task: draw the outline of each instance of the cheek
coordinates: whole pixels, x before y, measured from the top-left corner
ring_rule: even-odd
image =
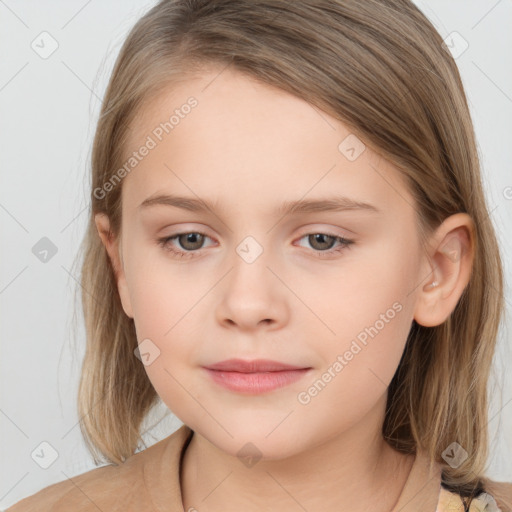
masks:
[[[287,301],[291,312],[284,329],[296,333],[297,346],[293,349],[312,354],[316,373],[310,382],[305,381],[297,391],[310,396],[307,404],[298,400],[298,393],[282,394],[283,403],[267,412],[269,425],[275,425],[281,416],[280,410],[293,408],[297,415],[295,435],[299,441],[302,424],[316,425],[317,430],[334,433],[342,426],[347,427],[361,419],[385,393],[399,363],[412,319],[412,294],[408,296],[416,279],[413,249],[406,243],[388,236],[383,242],[358,251],[331,266],[324,265],[314,276],[290,265],[282,275],[285,282],[293,283],[293,293],[282,293],[281,300]],[[226,407],[212,387],[205,386],[195,371],[200,352],[207,349],[203,343],[218,327],[214,319],[215,307],[222,299],[212,287],[213,277],[207,282],[195,273],[186,271],[187,265],[168,261],[165,256],[153,249],[138,252],[133,247],[126,268],[138,340],[153,339],[161,355],[145,368],[154,388],[173,413],[190,424],[206,424],[211,421],[198,404],[209,404],[208,410],[230,425],[238,421],[243,429],[250,429],[254,419],[254,410],[241,413],[240,407]],[[205,334],[205,326],[210,326],[213,331]],[[332,422],[324,422],[327,416]]]
[[[414,256],[415,249],[402,241],[390,240],[366,251],[361,251],[347,263],[347,269],[323,285],[324,294],[316,294],[316,300],[310,305],[332,330],[334,335],[326,329],[324,339],[331,340],[318,346],[326,370],[337,375],[332,381],[338,384],[329,385],[339,398],[349,391],[351,403],[361,403],[365,396],[377,396],[384,392],[392,378],[400,361],[411,325],[413,316],[414,295],[412,291],[416,280],[417,264]],[[340,365],[333,367],[341,358],[343,369],[338,372]],[[302,290],[310,296],[315,297],[314,293]],[[358,383],[355,387],[349,383]]]
[[[400,272],[391,272],[388,267],[376,265],[370,273],[367,266],[364,272],[351,274],[346,281],[347,289],[355,291],[340,296],[339,286],[332,286],[324,300],[332,299],[332,303],[326,308],[317,310],[335,332],[335,337],[320,325],[320,329],[325,331],[325,335],[316,337],[311,347],[321,361],[317,371],[310,381],[304,383],[294,401],[297,433],[301,431],[300,425],[310,425],[311,431],[322,432],[327,438],[361,423],[364,418],[372,414],[384,414],[387,390],[402,357],[412,317],[410,309],[405,299],[406,293],[405,279],[401,279]],[[311,324],[305,334],[314,332]],[[320,308],[321,302],[317,302],[316,307]]]
[[[129,286],[137,338],[140,345],[140,352],[144,352],[142,343],[152,355],[150,363],[145,365],[145,370],[154,388],[164,403],[180,418],[189,418],[191,411],[195,410],[189,394],[186,390],[190,390],[190,365],[193,360],[194,341],[191,330],[191,324],[194,320],[194,305],[205,291],[199,290],[174,272],[170,276],[169,268],[156,261],[150,263],[139,260],[139,264],[134,267]]]
[[[170,372],[182,381],[181,373],[195,363],[199,349],[200,333],[196,332],[201,326],[205,316],[211,308],[205,310],[205,298],[212,285],[204,279],[194,278],[194,273],[186,270],[186,266],[170,262],[163,249],[157,248],[139,250],[134,247],[125,263],[126,274],[138,343],[148,340],[148,346],[156,346],[153,350],[160,355],[153,362],[145,368],[158,393],[164,392],[168,394],[175,393],[177,384],[170,375]]]
[[[157,339],[164,339],[172,334],[172,330],[195,304],[206,290],[206,283],[196,282],[193,278],[193,274],[187,271],[186,264],[179,264],[171,260],[169,255],[155,243],[151,246],[149,242],[138,245],[127,240],[127,257],[125,263],[126,276],[135,323],[142,336],[149,337],[153,336]]]

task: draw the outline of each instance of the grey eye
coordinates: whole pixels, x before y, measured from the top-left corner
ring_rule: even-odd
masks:
[[[177,238],[181,247],[186,250],[191,250],[189,251],[197,250],[201,248],[204,242],[204,235],[197,233],[183,233],[185,234],[178,235]]]
[[[327,250],[331,249],[336,241],[336,237],[325,234],[319,233],[315,233],[317,234],[312,234],[308,235],[308,241],[312,247],[318,250]]]

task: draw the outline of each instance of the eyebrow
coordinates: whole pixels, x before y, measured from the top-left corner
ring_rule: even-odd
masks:
[[[287,215],[289,214],[345,211],[356,210],[364,210],[380,214],[380,210],[372,204],[356,200],[343,196],[334,196],[325,198],[311,199],[307,200],[303,199],[283,202],[274,212],[278,215]],[[160,194],[146,199],[139,205],[138,209],[145,209],[152,206],[159,205],[165,205],[179,208],[194,212],[214,211],[218,205],[218,201],[212,202],[204,199],[168,194]]]

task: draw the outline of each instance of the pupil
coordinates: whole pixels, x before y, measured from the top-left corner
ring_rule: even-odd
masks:
[[[180,244],[185,248],[191,250],[199,248],[194,246],[194,244],[197,244],[199,239],[199,243],[200,241],[201,243],[201,237],[203,236],[197,233],[190,233],[183,236],[184,238],[184,243]],[[192,247],[187,247],[188,243],[192,244]]]
[[[317,248],[322,249],[326,249],[325,244],[329,245],[328,246],[327,249],[329,249],[332,245],[333,244],[329,244],[329,240],[326,242],[325,240],[329,238],[331,242],[334,241],[334,238],[328,235],[322,234],[318,234],[310,235],[310,239],[312,237],[313,241],[311,246],[314,246],[319,243],[321,247],[317,247]],[[310,242],[311,244],[311,239]]]

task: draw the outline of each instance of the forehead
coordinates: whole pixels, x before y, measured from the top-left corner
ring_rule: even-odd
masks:
[[[399,207],[411,208],[412,199],[399,172],[356,136],[347,125],[303,100],[284,91],[259,82],[232,69],[211,68],[173,84],[162,90],[146,104],[134,121],[127,141],[128,155],[146,145],[153,146],[123,181],[123,195],[132,206],[136,206],[149,196],[158,192],[177,192],[221,202],[229,197],[233,205],[258,200],[259,204],[266,198],[273,207],[280,201],[296,199],[309,194],[342,193],[360,201],[371,202],[383,210]]]

